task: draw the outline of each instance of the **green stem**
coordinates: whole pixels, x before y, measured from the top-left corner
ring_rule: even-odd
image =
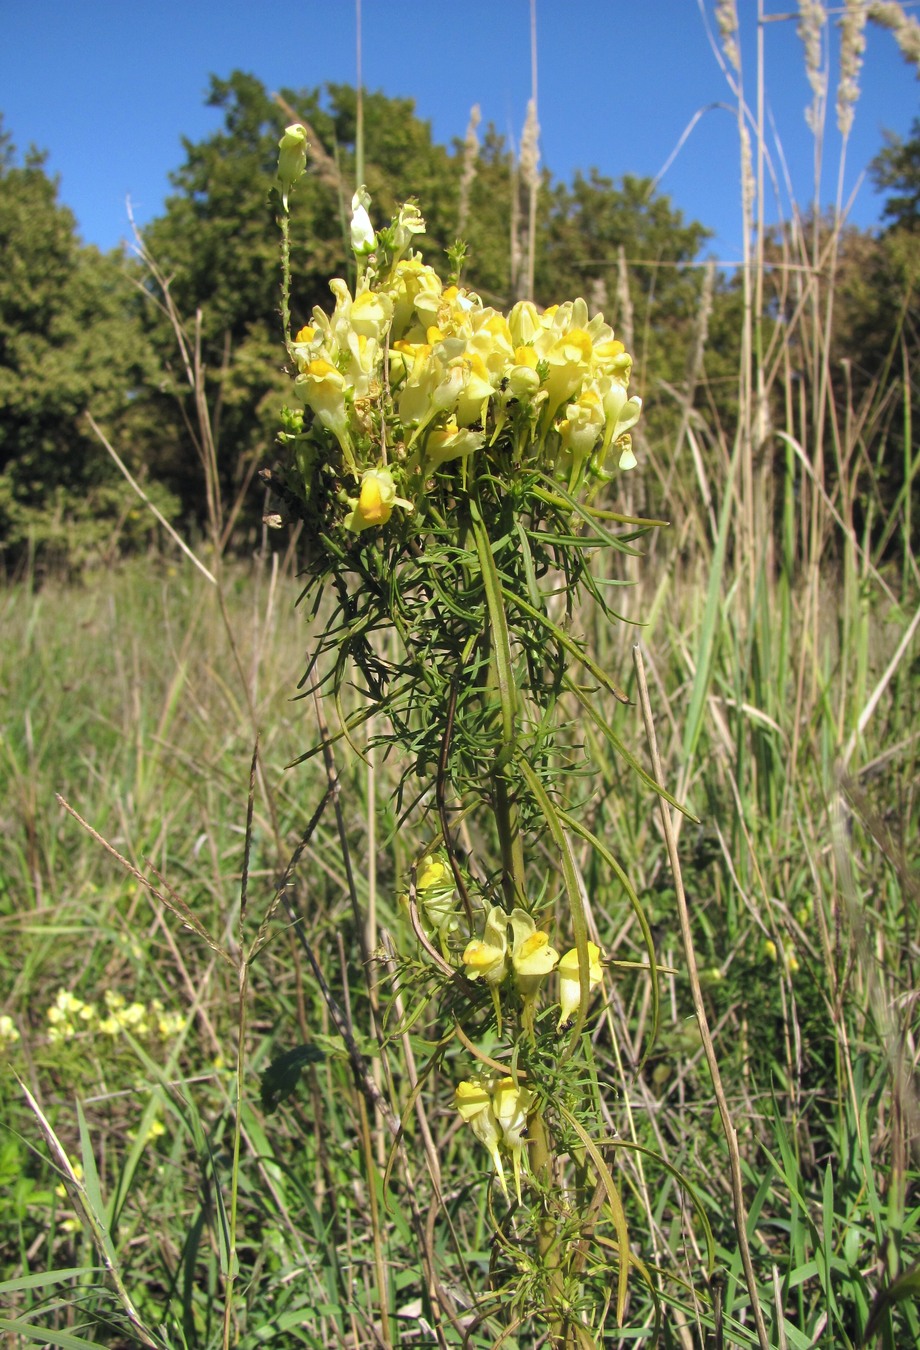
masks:
[[[548,1282],[551,1344],[562,1344],[564,1319],[560,1311],[564,1286],[563,1271],[560,1258],[561,1254],[551,1207],[554,1184],[552,1147],[542,1110],[538,1109],[528,1121],[528,1157],[531,1171],[538,1185],[543,1211],[537,1227],[537,1248],[540,1261],[549,1275]]]
[[[280,218],[282,279],[281,284],[281,315],[286,349],[290,360],[294,361],[293,343],[291,329],[290,295],[291,287],[290,232],[290,219],[288,211],[284,209]]]
[[[508,623],[501,586],[488,533],[475,495],[470,497],[472,530],[484,585],[488,615],[489,684],[498,696],[501,724],[500,747],[491,776],[496,824],[502,856],[504,898],[509,909],[526,902],[525,865],[517,806],[509,786],[508,773],[514,759],[519,715],[518,693],[514,682]]]

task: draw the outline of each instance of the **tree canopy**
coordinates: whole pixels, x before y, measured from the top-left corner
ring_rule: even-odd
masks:
[[[142,231],[142,246],[156,265],[159,280],[137,261],[84,246],[39,153],[18,157],[0,128],[0,244],[6,264],[0,278],[0,549],[7,568],[32,550],[58,552],[75,561],[143,540],[131,497],[85,417],[89,410],[124,458],[186,529],[205,522],[199,418],[202,409],[177,344],[176,323],[200,373],[214,439],[219,487],[226,501],[238,500],[236,545],[251,548],[261,527],[262,500],[253,483],[256,468],[270,458],[286,387],[280,313],[279,235],[271,192],[282,130],[296,119],[307,127],[310,169],[292,198],[293,325],[306,323],[314,306],[330,303],[329,281],[353,265],[346,237],[357,170],[357,95],[348,85],[269,93],[254,76],[238,71],[212,81],[207,101],[223,114],[219,130],[199,141],[187,140],[162,213]],[[617,182],[593,169],[563,184],[544,169],[537,198],[534,298],[542,305],[583,294],[632,344],[648,441],[668,444],[680,414],[671,391],[682,386],[699,335],[703,272],[698,260],[709,232],[683,215],[646,180],[627,175]],[[364,175],[378,226],[408,197],[419,200],[428,230],[418,242],[427,261],[440,268],[459,232],[468,248],[462,280],[496,306],[509,306],[517,286],[512,235],[526,216],[527,191],[511,148],[492,126],[485,128],[473,157],[470,140],[438,145],[410,99],[364,92]],[[892,313],[916,274],[916,229],[920,123],[907,142],[892,141],[873,167],[878,186],[889,193],[883,239],[861,234],[844,255],[863,258],[850,281],[872,276],[872,294],[842,301],[840,340],[874,356],[893,341]],[[736,350],[738,293],[725,280],[718,285],[710,331],[719,334],[704,395],[731,421]],[[916,353],[915,308],[904,312],[911,361]]]

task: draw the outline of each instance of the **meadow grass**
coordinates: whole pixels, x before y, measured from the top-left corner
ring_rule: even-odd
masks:
[[[391,1009],[381,1051],[369,1034],[387,968],[365,969],[339,836],[324,815],[294,875],[314,954],[404,1121],[412,1146],[382,1186],[392,1141],[356,1091],[346,1051],[286,920],[277,914],[251,967],[239,1113],[234,1075],[240,1019],[237,972],[214,949],[236,957],[264,921],[285,862],[327,787],[319,760],[285,769],[317,735],[311,702],[292,700],[309,626],[292,608],[297,583],[260,564],[228,569],[223,584],[238,660],[210,585],[186,564],[139,561],[80,586],[13,587],[4,594],[2,906],[4,1006],[23,1036],[5,1051],[52,1121],[71,1159],[97,1160],[101,1210],[140,1320],[178,1345],[219,1339],[231,1239],[220,1195],[230,1183],[235,1122],[241,1129],[237,1254],[243,1272],[232,1315],[242,1343],[282,1333],[314,1345],[417,1338],[425,1256],[462,1310],[503,1256],[487,1243],[481,1161],[451,1118],[448,1084],[413,1093],[430,1051],[424,1010]],[[815,611],[812,580],[759,575],[753,607],[740,600],[745,579],[726,570],[713,611],[711,567],[672,564],[630,600],[651,622],[595,632],[598,656],[633,695],[632,645],[643,644],[667,784],[701,820],[681,820],[679,848],[703,990],[746,1172],[751,1245],[773,1344],[856,1344],[876,1305],[892,1346],[914,1333],[910,1300],[882,1306],[883,1290],[909,1267],[918,1216],[910,1183],[916,1100],[910,1084],[916,1018],[918,681],[906,654],[897,665],[845,768],[840,758],[910,619],[898,604],[848,603],[842,578],[826,571]],[[623,1143],[617,1159],[645,1261],[686,1274],[687,1288],[664,1281],[666,1343],[696,1345],[716,1314],[700,1274],[703,1234],[679,1172],[692,1186],[714,1230],[726,1283],[719,1291],[726,1344],[754,1344],[729,1211],[724,1151],[681,956],[673,887],[654,801],[587,727],[599,778],[586,784],[595,830],[629,875],[650,920],[666,976],[659,1041],[642,1065],[650,1015],[642,942],[619,881],[586,849],[582,860],[592,919],[615,973],[595,1034],[604,1115]],[[3,1241],[19,1316],[6,1324],[12,1340],[51,1322],[124,1344],[124,1311],[103,1288],[87,1230],[61,1196],[14,1082],[5,1094]],[[366,763],[340,742],[336,748],[344,822],[361,913],[375,910],[377,954],[406,946],[395,895],[407,857],[425,842],[397,829],[391,801],[399,765]],[[183,1015],[171,1038],[81,1030],[53,1042],[46,1013],[61,988],[99,1005],[107,991]],[[259,1074],[274,1055],[307,1040],[325,1052],[284,1107],[269,1115],[259,1107]],[[174,888],[214,946],[156,900],[55,802],[57,793],[159,889]],[[255,736],[249,706],[261,731],[245,912],[240,924],[247,788]],[[636,708],[608,711],[623,742],[644,758]],[[614,1343],[642,1343],[651,1326],[635,1282],[629,1326]],[[410,1212],[410,1190],[432,1222],[422,1255]],[[60,1285],[29,1287],[27,1276],[59,1270]],[[487,1318],[472,1341],[495,1340]],[[75,1101],[87,1119],[82,1145]]]

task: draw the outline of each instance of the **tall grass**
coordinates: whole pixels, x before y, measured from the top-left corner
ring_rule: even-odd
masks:
[[[80,586],[11,587],[0,596],[5,641],[0,652],[0,964],[4,1010],[20,1035],[2,1048],[49,1123],[44,1136],[13,1078],[5,1079],[0,1168],[8,1193],[0,1211],[8,1310],[0,1325],[12,1345],[529,1345],[527,1276],[491,1232],[481,1158],[448,1106],[424,1005],[399,983],[413,939],[395,899],[407,862],[426,845],[396,813],[400,765],[359,754],[343,739],[291,770],[284,767],[322,739],[321,712],[294,689],[309,641],[308,617],[291,611],[298,583],[285,568],[222,563],[223,513],[215,502],[208,578],[185,559],[139,561]],[[598,775],[584,790],[612,865],[586,847],[580,860],[591,926],[612,965],[603,1012],[593,1031],[600,1066],[594,1092],[643,1262],[657,1277],[654,1294],[634,1278],[625,1327],[603,1343],[783,1347],[880,1345],[893,1350],[919,1342],[917,1156],[920,702],[915,639],[920,595],[911,539],[910,461],[903,493],[881,536],[870,527],[882,504],[864,495],[883,454],[884,371],[858,407],[842,396],[832,368],[835,263],[843,217],[822,228],[794,217],[778,260],[767,252],[762,193],[769,148],[762,116],[748,117],[731,7],[723,7],[726,70],[738,100],[746,221],[737,424],[727,428],[700,414],[696,388],[707,379],[705,322],[682,400],[679,445],[647,447],[676,522],[637,567],[623,606],[645,626],[595,627],[592,650],[634,697],[633,707],[599,709],[634,754],[644,754],[632,649],[642,644],[663,783],[700,821],[672,820],[704,1008],[738,1145],[756,1300],[745,1281],[725,1148],[680,937],[675,877],[657,805],[589,722],[582,731]],[[147,1009],[150,1026],[106,1036],[89,1024],[55,1040],[47,1014],[60,988],[101,1007],[107,990]],[[645,1060],[653,1016],[643,941],[619,868],[640,897],[664,972],[660,1033]],[[520,1291],[509,1322],[482,1290],[514,1281]],[[154,1030],[153,1000],[183,1017],[167,1037]],[[821,88],[813,47],[805,47],[820,132]],[[771,287],[782,294],[788,325],[767,322]],[[716,1276],[705,1279],[707,1224],[717,1245]],[[675,451],[690,455],[693,473],[672,473]],[[57,805],[71,803],[95,835]]]

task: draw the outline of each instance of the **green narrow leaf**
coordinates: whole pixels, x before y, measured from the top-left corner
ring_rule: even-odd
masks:
[[[63,1350],[107,1350],[104,1344],[79,1337],[67,1332],[35,1326],[21,1319],[8,1319],[0,1317],[0,1329],[19,1336],[27,1341],[46,1346],[56,1346]]]

